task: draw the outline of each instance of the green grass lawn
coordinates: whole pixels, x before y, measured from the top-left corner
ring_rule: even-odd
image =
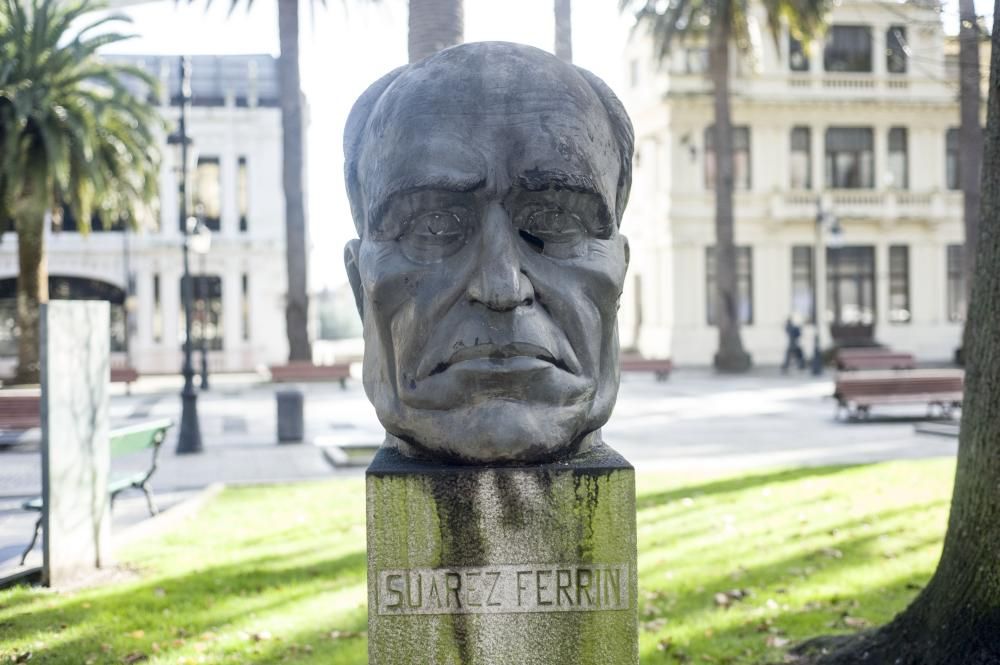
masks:
[[[641,662],[755,664],[781,661],[791,643],[816,634],[851,631],[886,621],[905,606],[934,570],[946,522],[955,463],[945,460],[780,471],[728,478],[640,474],[638,504]],[[179,531],[124,551],[121,561],[136,571],[135,578],[112,586],[62,594],[24,587],[0,592],[0,663],[92,664],[105,663],[271,663],[360,664],[366,662],[365,534],[363,482],[359,480],[228,490]]]

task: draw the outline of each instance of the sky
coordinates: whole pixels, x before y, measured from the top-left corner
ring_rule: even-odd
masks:
[[[370,83],[406,61],[407,0],[325,0],[301,0],[300,62],[303,88],[309,104],[310,120],[307,136],[307,164],[308,214],[312,247],[310,266],[311,289],[335,288],[347,281],[341,262],[343,246],[355,233],[343,184],[342,130],[352,104]],[[195,0],[191,3],[161,0],[127,7],[120,11],[132,18],[136,38],[115,46],[107,52],[149,54],[278,54],[276,0],[254,0],[248,12],[242,0],[239,9],[229,15],[229,0],[215,0],[206,8],[206,0]],[[575,0],[573,7],[574,62],[603,78],[614,89],[620,89],[625,69],[622,54],[631,21],[617,13],[618,0]],[[465,0],[465,41],[500,40],[520,42],[552,51],[554,28],[552,0]],[[942,8],[946,31],[957,32],[957,0],[948,0]],[[977,10],[991,20],[993,7],[989,0],[976,0]]]

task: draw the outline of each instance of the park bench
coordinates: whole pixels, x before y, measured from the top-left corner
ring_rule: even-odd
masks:
[[[138,372],[134,367],[128,366],[123,366],[119,367],[110,367],[110,381],[113,383],[122,383],[130,384],[136,381],[139,376]]]
[[[11,431],[18,432],[40,427],[40,391],[36,389],[14,389],[0,391],[0,432],[6,432]]]
[[[952,418],[954,409],[961,406],[963,395],[964,374],[963,370],[935,369],[921,370],[864,370],[839,373],[836,378],[834,396],[837,401],[837,419],[845,412],[849,419],[868,418],[872,406],[913,403],[927,404],[928,415],[934,416],[936,410],[941,417]]]
[[[622,355],[620,359],[620,367],[622,372],[649,372],[653,373],[657,381],[663,382],[667,380],[673,368],[671,359],[667,358],[653,359],[635,355]]]
[[[324,365],[316,365],[310,362],[300,361],[294,361],[284,365],[276,365],[269,368],[272,381],[278,383],[313,382],[338,381],[342,388],[346,388],[346,381],[350,376],[350,363],[343,363]]]
[[[167,431],[173,424],[172,420],[164,418],[118,428],[111,431],[109,438],[110,455],[112,459],[151,448],[150,465],[144,470],[131,472],[109,479],[108,490],[112,507],[117,496],[128,489],[138,489],[144,493],[150,515],[156,515],[158,511],[149,484],[151,478],[157,469],[159,450],[166,436]],[[37,542],[42,525],[41,515],[36,522],[32,539],[21,558],[22,566]],[[43,509],[43,496],[38,496],[22,503],[22,509],[41,513]]]
[[[879,347],[868,347],[866,348],[842,348],[837,351],[835,359],[837,368],[843,371],[866,370],[897,370],[914,369],[916,365],[914,355],[909,353],[894,351],[890,349]]]

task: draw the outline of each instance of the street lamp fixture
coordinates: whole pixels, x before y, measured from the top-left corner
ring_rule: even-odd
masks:
[[[815,287],[815,327],[813,355],[811,361],[811,372],[815,377],[823,374],[822,332],[826,322],[826,246],[839,247],[842,243],[842,229],[838,218],[829,210],[829,206],[824,206],[823,195],[817,199],[817,212],[815,222],[815,258],[814,263],[815,273],[814,277]],[[829,240],[826,233],[830,235]]]
[[[168,141],[177,151],[175,164],[179,167],[179,218],[186,221],[184,225],[182,294],[185,317],[184,359],[182,370],[184,385],[181,393],[182,405],[181,423],[176,450],[177,454],[201,453],[203,449],[197,412],[197,395],[193,383],[192,347],[192,294],[189,258],[189,251],[192,238],[188,215],[188,192],[189,158],[191,139],[187,134],[186,121],[187,107],[191,97],[191,76],[190,59],[185,56],[180,58],[180,87],[178,131]]]

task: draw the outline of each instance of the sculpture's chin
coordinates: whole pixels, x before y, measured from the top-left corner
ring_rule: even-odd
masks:
[[[589,404],[557,407],[541,406],[534,404],[497,400],[485,405],[447,411],[409,411],[405,424],[383,420],[391,443],[405,454],[416,457],[425,457],[467,464],[504,464],[545,462],[567,457],[588,447],[598,435],[596,431],[608,417],[596,422],[589,412]]]

